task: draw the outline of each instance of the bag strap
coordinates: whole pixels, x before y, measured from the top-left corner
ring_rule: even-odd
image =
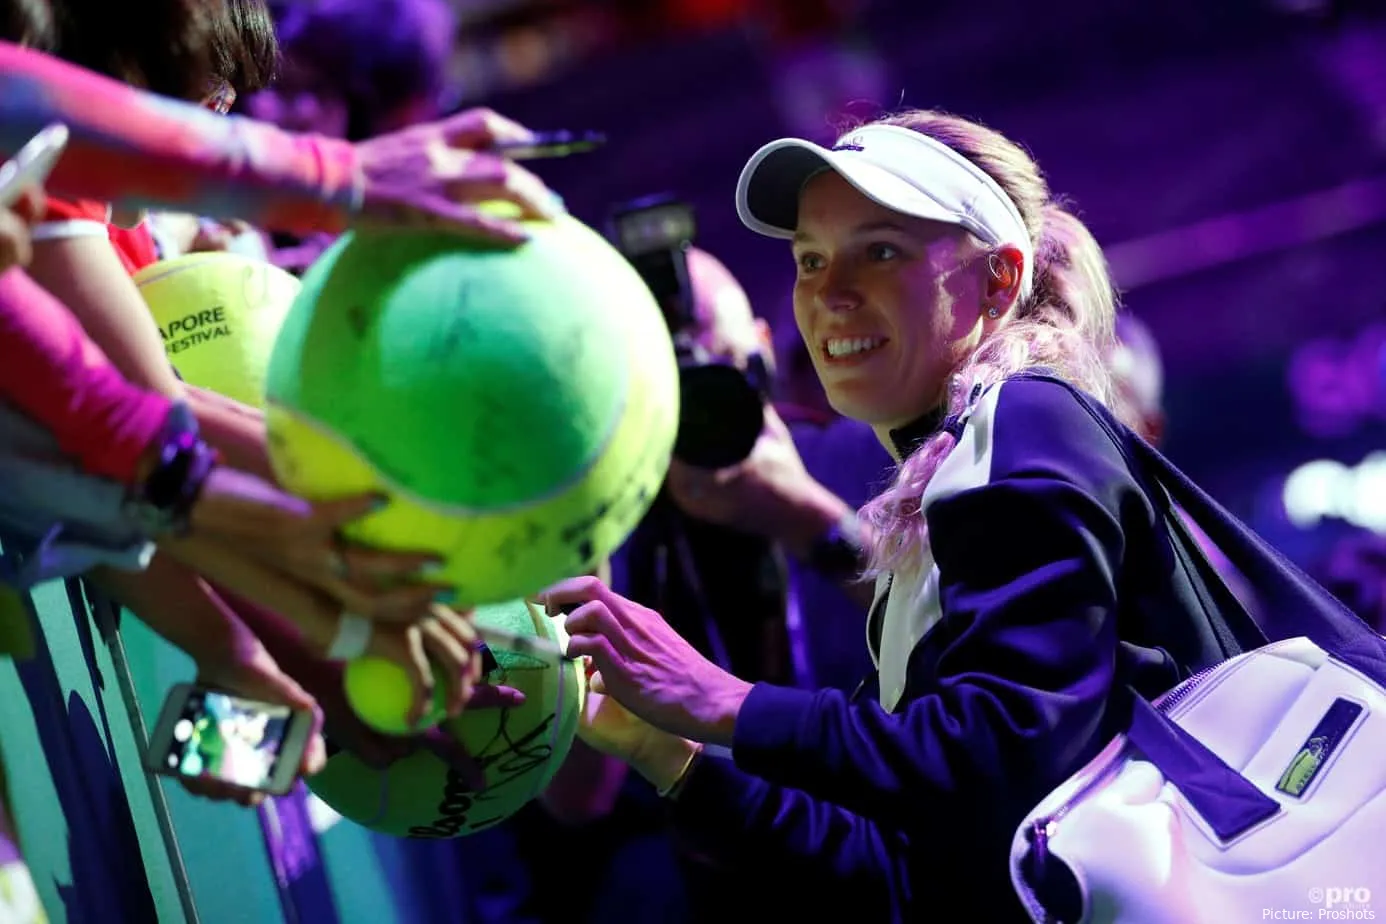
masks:
[[[1142,481],[1174,539],[1173,550],[1201,603],[1209,625],[1227,658],[1264,646],[1270,641],[1237,593],[1233,591],[1222,573],[1213,565],[1180,509],[1172,499],[1163,479],[1133,453],[1132,445],[1143,442],[1138,435],[1110,416],[1101,405],[1088,395],[1064,383],[1116,445],[1134,474]]]
[[[1220,840],[1226,844],[1281,811],[1279,803],[1227,763],[1210,748],[1151,704],[1134,687],[1126,686],[1124,695],[1131,711],[1124,736],[1171,783]],[[1052,381],[1068,389],[1116,445],[1136,478],[1143,484],[1174,535],[1174,551],[1200,597],[1217,590],[1220,601],[1201,600],[1208,621],[1227,657],[1264,644],[1267,639],[1251,615],[1205,556],[1198,554],[1200,546],[1181,514],[1181,506],[1200,525],[1199,511],[1207,509],[1204,503],[1185,504],[1181,499],[1190,496],[1181,483],[1178,496],[1169,486],[1167,471],[1179,476],[1186,485],[1192,484],[1160,455],[1155,463],[1140,451],[1149,446],[1087,393],[1052,375],[1028,373],[1022,377]],[[1203,495],[1225,518],[1232,518]],[[1216,535],[1208,535],[1221,548]]]
[[[1174,501],[1187,512],[1248,582],[1263,596],[1267,605],[1257,608],[1256,623],[1272,642],[1304,635],[1335,658],[1362,672],[1380,685],[1386,686],[1386,640],[1287,558],[1219,504],[1154,448],[1137,437],[1134,448]]]
[[[1058,383],[1069,390],[1107,432],[1132,467],[1133,473],[1162,488],[1156,492],[1175,526],[1186,531],[1179,510],[1196,523],[1258,593],[1261,604],[1254,619],[1241,606],[1229,607],[1233,623],[1243,615],[1268,642],[1304,636],[1334,657],[1386,688],[1386,640],[1207,494],[1157,450],[1111,416],[1105,407],[1070,383],[1046,374],[1024,376]]]
[[[1268,640],[1240,597],[1230,586],[1223,574],[1215,567],[1177,507],[1170,503],[1163,485],[1157,483],[1150,488],[1152,495],[1165,502],[1163,519],[1174,540],[1174,550],[1204,608],[1205,616],[1223,651],[1224,659],[1264,646]]]

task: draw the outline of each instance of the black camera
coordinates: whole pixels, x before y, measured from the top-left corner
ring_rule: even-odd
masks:
[[[692,206],[664,194],[635,200],[615,207],[611,224],[616,246],[634,266],[659,303],[675,346],[680,375],[681,413],[673,455],[685,463],[703,468],[723,468],[747,459],[762,431],[771,373],[762,354],[752,354],[744,370],[724,358],[711,356],[697,343],[698,323],[687,258],[697,232]]]

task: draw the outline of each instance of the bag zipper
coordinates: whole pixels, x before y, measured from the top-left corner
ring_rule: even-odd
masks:
[[[1050,856],[1048,846],[1058,824],[1074,806],[1085,799],[1099,786],[1106,783],[1122,765],[1123,759],[1132,748],[1128,742],[1111,756],[1105,766],[1095,774],[1075,793],[1050,814],[1035,819],[1027,828],[1025,834],[1033,860],[1033,866],[1036,877],[1043,877],[1043,868]],[[1211,675],[1231,662],[1225,661],[1196,672],[1151,703],[1160,712],[1167,715],[1182,702]],[[1022,880],[1019,896],[1034,920],[1046,924],[1065,924],[1049,914],[1028,884]]]

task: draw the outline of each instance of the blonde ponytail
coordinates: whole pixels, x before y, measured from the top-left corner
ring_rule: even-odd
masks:
[[[949,384],[947,414],[963,414],[975,394],[1024,370],[1041,367],[1110,405],[1114,384],[1105,360],[1114,335],[1116,298],[1102,250],[1084,224],[1061,204],[1051,200],[1039,170],[1025,152],[995,132],[970,122],[936,112],[909,112],[883,120],[915,129],[946,143],[988,172],[1015,201],[1035,243],[1035,275],[1032,295],[1014,308],[1007,319],[954,373]],[[921,558],[929,539],[921,505],[926,487],[955,444],[954,436],[939,431],[902,462],[892,485],[862,508],[862,516],[871,528],[868,576],[897,569]]]

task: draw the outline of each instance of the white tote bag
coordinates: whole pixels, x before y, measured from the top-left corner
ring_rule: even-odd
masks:
[[[1111,434],[1165,511],[1173,534],[1192,544],[1171,500],[1205,532],[1249,582],[1258,599],[1258,625],[1238,606],[1208,613],[1248,651],[1196,675],[1151,704],[1130,692],[1131,719],[1125,733],[1033,810],[1016,833],[1010,858],[1013,884],[1033,920],[1045,924],[1227,924],[1256,921],[1386,920],[1386,641],[1207,496],[1182,473],[1080,392],[1075,392]]]

